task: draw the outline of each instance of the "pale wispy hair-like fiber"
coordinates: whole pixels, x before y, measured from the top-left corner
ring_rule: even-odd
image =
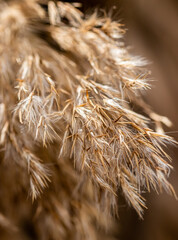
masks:
[[[106,16],[100,16],[96,13],[90,16],[85,16],[76,6],[65,2],[25,0],[13,1],[1,1],[0,6],[0,145],[0,157],[1,161],[0,170],[0,179],[3,196],[0,201],[0,209],[5,209],[1,216],[5,223],[3,239],[7,239],[6,230],[12,226],[12,233],[17,232],[13,239],[26,239],[24,231],[20,228],[20,222],[25,218],[30,222],[38,239],[100,239],[102,235],[100,230],[112,224],[113,215],[118,214],[118,192],[122,194],[129,205],[133,207],[141,217],[146,206],[143,193],[152,189],[158,192],[164,190],[171,194],[175,195],[174,189],[167,179],[172,167],[168,162],[170,158],[165,151],[165,146],[176,143],[172,138],[164,134],[162,124],[170,126],[170,121],[165,117],[160,116],[153,112],[142,99],[142,92],[150,87],[149,72],[146,68],[147,60],[131,55],[123,40],[124,30],[122,25]],[[17,205],[18,218],[10,209]],[[8,179],[6,183],[5,171],[8,171]],[[100,228],[95,227],[100,224]]]

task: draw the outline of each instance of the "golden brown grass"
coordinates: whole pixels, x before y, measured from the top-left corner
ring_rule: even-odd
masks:
[[[122,40],[124,32],[121,23],[113,22],[108,16],[100,17],[95,13],[91,16],[86,16],[71,4],[62,2],[45,1],[48,6],[48,13],[41,7],[38,1],[2,1],[0,7],[0,124],[1,168],[2,174],[0,178],[2,190],[0,204],[2,210],[12,221],[12,225],[20,225],[24,215],[21,205],[25,204],[25,216],[33,225],[34,230],[39,239],[98,239],[96,224],[103,226],[113,221],[111,215],[117,213],[118,197],[118,191],[122,193],[128,202],[138,213],[142,217],[145,200],[142,194],[145,190],[149,191],[153,189],[157,192],[163,188],[168,192],[175,195],[173,188],[167,180],[172,166],[166,162],[170,159],[164,150],[164,146],[175,142],[172,138],[161,133],[163,123],[169,126],[170,122],[167,118],[159,116],[151,111],[141,98],[141,92],[150,87],[148,79],[148,72],[145,68],[146,61],[129,53]],[[133,111],[132,105],[139,107],[145,116]],[[17,198],[17,209],[15,213],[9,210],[15,205],[13,197]],[[150,125],[154,120],[157,132],[150,129]],[[24,233],[20,232],[16,239],[24,239]],[[33,203],[27,197],[29,192],[32,197]],[[6,225],[10,226],[10,221],[6,220]],[[6,183],[6,170],[8,179]]]

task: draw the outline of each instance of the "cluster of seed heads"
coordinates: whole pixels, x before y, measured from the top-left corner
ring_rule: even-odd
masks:
[[[17,219],[12,211],[7,211],[7,216],[0,215],[0,223],[3,227],[19,233],[16,227],[24,216],[22,204],[24,204],[29,221],[33,222],[35,231],[39,239],[98,239],[98,230],[95,223],[104,228],[112,220],[112,216],[118,213],[118,192],[124,196],[128,204],[133,206],[141,218],[145,207],[145,200],[142,193],[153,189],[157,192],[164,189],[169,193],[175,195],[173,188],[167,179],[172,167],[166,160],[171,160],[163,148],[168,144],[175,143],[173,139],[162,132],[162,123],[170,126],[169,120],[154,113],[142,99],[141,93],[150,87],[148,76],[149,72],[145,69],[146,61],[130,54],[123,42],[124,29],[122,25],[106,16],[100,16],[96,13],[87,17],[79,10],[78,5],[55,1],[13,0],[7,2],[1,0],[0,7],[0,146],[0,179],[2,190],[0,194],[4,194],[0,201],[0,209],[13,207],[15,203],[11,198],[16,196],[18,216]],[[16,239],[25,239],[22,231]],[[133,109],[140,109],[141,114]],[[8,170],[8,181],[5,174]],[[29,192],[33,201],[30,201]],[[155,126],[155,131],[150,128]]]

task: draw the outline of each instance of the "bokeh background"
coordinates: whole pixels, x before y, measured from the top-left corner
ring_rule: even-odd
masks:
[[[125,24],[127,31],[125,38],[126,44],[132,46],[135,54],[147,58],[151,63],[149,66],[152,72],[152,89],[147,92],[146,97],[147,101],[158,114],[167,116],[173,122],[173,127],[169,129],[165,128],[166,133],[178,140],[178,0],[82,0],[84,12],[91,12],[95,8],[103,9],[108,13],[112,13],[113,18]],[[146,196],[148,209],[145,211],[144,220],[140,220],[134,211],[123,204],[120,205],[119,234],[119,240],[178,240],[178,201],[165,193],[158,195],[152,192]],[[178,195],[178,148],[171,147],[167,150],[172,157],[174,169],[170,177],[170,181],[173,185]]]

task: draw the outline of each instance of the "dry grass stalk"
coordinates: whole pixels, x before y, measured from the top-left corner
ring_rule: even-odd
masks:
[[[11,170],[11,165],[16,165],[10,178],[15,189],[18,185],[18,204],[27,201],[26,213],[30,220],[34,217],[29,213],[30,209],[35,209],[35,231],[39,239],[69,239],[98,239],[95,224],[104,208],[104,213],[117,212],[117,196],[118,190],[122,192],[127,201],[138,213],[142,217],[145,200],[142,195],[143,191],[153,189],[157,191],[163,188],[168,192],[175,195],[173,188],[167,180],[172,166],[166,162],[169,157],[164,150],[164,145],[174,143],[173,138],[154,131],[149,127],[152,119],[162,132],[161,122],[170,125],[168,120],[153,113],[140,97],[142,91],[150,87],[144,60],[131,55],[124,44],[122,39],[124,31],[121,24],[112,21],[107,17],[98,17],[96,13],[91,16],[87,17],[71,4],[62,2],[44,1],[48,6],[48,13],[43,9],[38,1],[1,1],[0,8],[0,87],[0,124],[1,166],[3,171],[5,166]],[[136,104],[145,112],[145,116],[139,114],[132,110],[131,104]],[[35,206],[29,201],[25,200],[24,192],[28,194],[29,188],[33,199],[37,201]],[[17,194],[12,187],[8,191],[4,189],[8,183],[2,186],[7,198]],[[17,171],[19,175],[20,181],[12,180]],[[0,204],[6,209],[5,198]],[[37,198],[44,188],[46,192]],[[15,215],[8,213],[9,217],[13,219]],[[100,225],[106,225],[100,220]],[[4,180],[1,176],[2,185]],[[48,168],[51,168],[50,175]],[[23,218],[23,213],[19,217]]]

